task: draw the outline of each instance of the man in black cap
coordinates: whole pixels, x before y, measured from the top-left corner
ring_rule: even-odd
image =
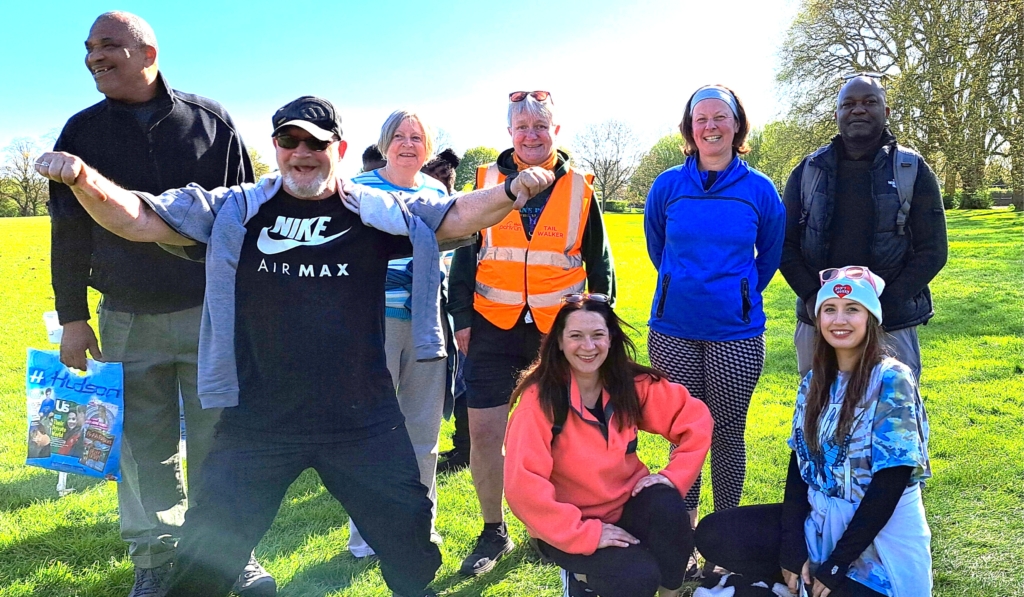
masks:
[[[51,182],[49,206],[52,235],[52,279],[56,308],[64,330],[60,351],[65,365],[85,370],[87,350],[93,358],[124,363],[125,403],[121,480],[117,487],[120,532],[136,572],[130,597],[150,596],[166,583],[187,506],[194,505],[202,466],[211,445],[219,409],[201,409],[196,390],[198,340],[205,284],[203,264],[178,259],[150,243],[131,243],[100,228],[84,211],[66,184]],[[215,101],[171,89],[158,67],[158,43],[152,29],[142,18],[126,12],[107,12],[95,19],[85,43],[85,63],[103,100],[68,119],[54,149],[79,155],[107,176],[135,189],[153,193],[194,182],[211,188],[253,181],[253,170],[243,142],[228,113]],[[253,558],[235,590],[246,596],[274,594],[274,582]],[[87,300],[88,285],[103,293],[98,312],[101,355]],[[180,438],[179,395],[184,407],[188,469],[184,485]]]
[[[787,212],[787,224],[780,270],[797,296],[795,341],[799,374],[803,377],[812,368],[815,295],[834,267],[865,266],[885,280],[885,289],[880,297],[887,345],[890,353],[911,368],[920,382],[921,360],[917,326],[926,323],[934,315],[929,284],[946,263],[948,247],[944,212],[937,179],[920,154],[899,144],[886,122],[889,115],[886,93],[877,74],[860,73],[850,76],[838,94],[835,117],[840,133],[827,145],[803,159],[788,178],[783,198]]]
[[[388,258],[407,255],[426,238],[435,244],[424,253],[437,260],[437,241],[464,238],[497,221],[554,182],[550,172],[533,168],[497,187],[452,198],[416,196],[403,198],[338,180],[337,167],[347,148],[335,110],[328,101],[306,95],[281,108],[273,117],[273,136],[280,173],[263,178],[259,183],[207,191],[195,185],[157,195],[122,190],[70,153],[46,153],[36,163],[37,172],[69,186],[83,206],[104,228],[131,240],[163,243],[193,256],[198,243],[205,244],[207,291],[200,343],[199,395],[205,407],[225,407],[203,475],[199,502],[188,514],[168,594],[172,597],[225,596],[252,550],[270,526],[288,487],[305,468],[315,468],[327,489],[341,502],[378,556],[385,581],[398,596],[423,596],[441,561],[439,548],[430,541],[431,507],[399,408],[384,352],[384,285]],[[394,225],[412,221],[404,233]]]

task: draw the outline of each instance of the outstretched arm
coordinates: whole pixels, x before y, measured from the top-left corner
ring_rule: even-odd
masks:
[[[121,188],[84,163],[79,157],[65,152],[46,152],[35,163],[36,171],[48,179],[68,185],[80,203],[98,224],[116,234],[131,241],[144,242],[156,242],[172,245],[192,245],[196,242],[177,233],[132,192]]]
[[[484,228],[497,224],[513,209],[519,209],[525,202],[553,184],[555,178],[553,172],[537,167],[522,171],[509,185],[509,191],[516,196],[514,203],[505,191],[505,185],[500,185],[486,189],[474,191],[458,197],[446,215],[436,234],[438,241],[469,236]]]

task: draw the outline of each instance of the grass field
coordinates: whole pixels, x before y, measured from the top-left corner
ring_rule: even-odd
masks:
[[[924,366],[922,391],[931,422],[930,450],[934,475],[923,495],[932,532],[937,596],[1024,596],[1024,364],[1024,262],[1024,218],[1013,212],[991,210],[950,212],[950,262],[932,285],[938,315],[920,331]],[[49,224],[46,218],[0,219],[0,279],[2,283],[0,354],[0,597],[123,597],[131,586],[132,570],[118,533],[115,485],[72,476],[75,493],[58,500],[55,489],[56,473],[25,467],[25,348],[48,347],[40,313],[53,307],[49,277]],[[256,550],[261,560],[276,577],[283,597],[388,595],[376,565],[359,563],[346,552],[347,517],[310,470],[290,488],[274,526]],[[744,503],[781,500],[787,449],[785,445],[797,382],[793,337],[792,292],[778,275],[764,297],[769,319],[767,364],[751,406],[747,433],[749,464]],[[470,550],[481,525],[468,471],[441,478],[439,528],[444,537],[444,563],[433,586],[443,595],[531,596],[560,594],[556,568],[539,564],[530,554],[522,524],[511,524],[519,548],[486,577],[468,581],[456,573],[462,556]],[[641,332],[637,339],[645,360],[646,320],[655,277],[645,253],[641,215],[607,215],[607,220],[619,275],[619,312]],[[639,454],[653,469],[665,465],[667,448],[661,438],[644,437]],[[451,427],[446,423],[441,446],[445,449]]]

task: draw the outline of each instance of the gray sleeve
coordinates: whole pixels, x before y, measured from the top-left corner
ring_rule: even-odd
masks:
[[[179,234],[201,243],[209,243],[214,221],[217,213],[227,200],[231,200],[236,192],[241,192],[239,187],[221,187],[208,191],[193,183],[184,188],[170,190],[158,195],[139,192],[134,193],[144,202],[166,223]]]
[[[435,231],[439,228],[448,212],[455,203],[457,197],[441,197],[432,191],[428,192],[424,191],[407,197],[406,204],[412,214],[420,218],[431,230]]]

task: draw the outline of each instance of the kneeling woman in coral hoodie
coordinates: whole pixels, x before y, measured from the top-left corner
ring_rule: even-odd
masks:
[[[659,372],[634,362],[635,348],[604,295],[575,294],[566,296],[549,335],[544,338],[538,359],[512,394],[515,407],[508,424],[504,473],[507,501],[513,513],[523,521],[542,553],[563,568],[562,575],[566,595],[598,594],[602,597],[650,597],[657,588],[662,595],[677,595],[694,541],[682,497],[697,477],[711,442],[712,420],[705,403],[691,397],[683,386],[669,382]],[[660,435],[679,447],[670,455],[669,463],[660,473],[652,474],[636,455],[639,430]]]

